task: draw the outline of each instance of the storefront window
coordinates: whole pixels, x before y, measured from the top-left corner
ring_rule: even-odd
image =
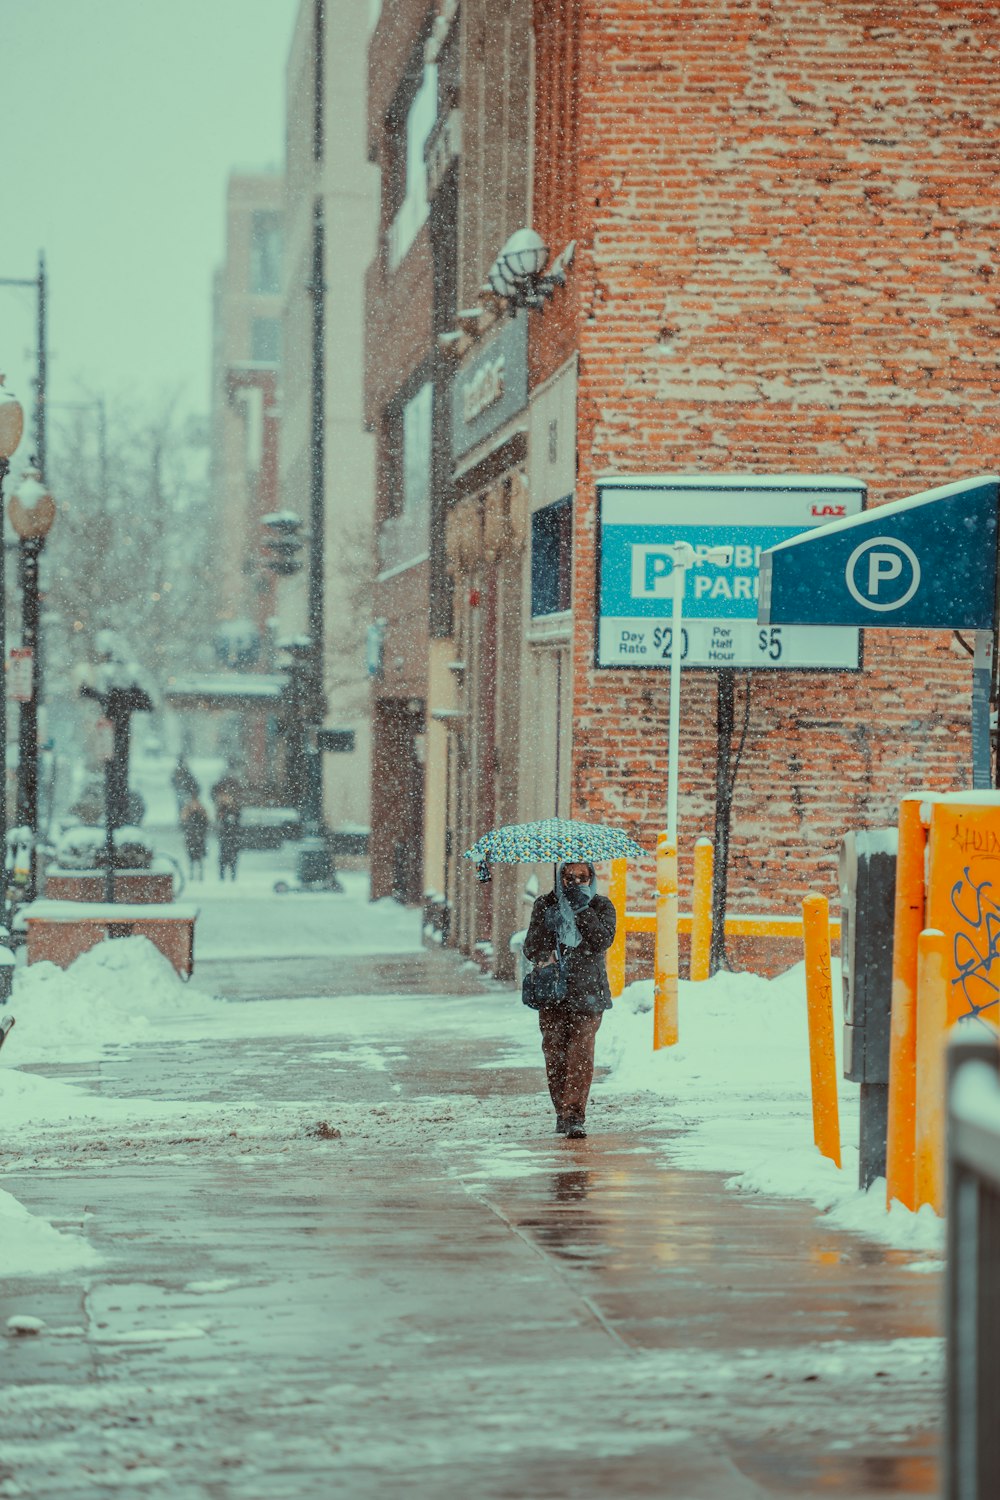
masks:
[[[566,497],[535,512],[532,518],[531,586],[531,612],[533,617],[550,615],[571,609],[572,547],[572,497]]]
[[[257,294],[278,294],[281,288],[282,223],[279,211],[255,210],[252,215],[250,255],[250,292]]]
[[[403,509],[408,515],[428,508],[430,499],[433,397],[433,382],[426,382],[406,404],[403,410]]]
[[[401,409],[401,450],[397,449],[399,466],[396,492],[396,511],[386,519],[381,528],[379,544],[381,568],[386,570],[422,560],[427,554],[429,543],[429,525],[432,473],[433,382],[425,382]]]
[[[403,199],[390,228],[390,259],[393,269],[402,260],[427,217],[429,211],[424,150],[437,118],[437,65],[425,64],[422,81],[407,114],[405,137],[405,190]]]

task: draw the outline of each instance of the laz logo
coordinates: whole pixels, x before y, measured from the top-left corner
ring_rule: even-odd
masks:
[[[811,515],[814,517],[842,517],[846,515],[846,509],[844,505],[834,505],[830,504],[818,505],[814,504],[811,508]]]

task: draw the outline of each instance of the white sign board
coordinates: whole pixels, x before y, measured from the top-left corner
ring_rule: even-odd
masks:
[[[861,635],[855,627],[760,626],[757,621],[761,551],[800,533],[863,510],[866,490],[860,480],[838,475],[712,476],[657,476],[606,476],[597,481],[600,529],[597,667],[669,665],[674,576],[667,545],[684,540],[703,556],[709,547],[731,546],[732,562],[721,568],[706,561],[688,571],[683,608],[682,659],[686,667],[857,670]]]
[[[23,703],[31,701],[33,690],[33,650],[29,648],[15,648],[10,650],[7,672],[7,696],[9,700]]]

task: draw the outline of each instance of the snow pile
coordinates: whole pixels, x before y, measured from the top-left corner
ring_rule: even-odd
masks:
[[[84,1241],[59,1231],[50,1223],[31,1214],[10,1194],[0,1189],[0,1243],[4,1275],[8,1276],[29,1274],[38,1275],[100,1264],[100,1254]]]
[[[153,1025],[165,1017],[204,1008],[210,998],[186,986],[169,962],[146,937],[132,936],[101,943],[77,959],[66,971],[47,961],[17,971],[10,1008],[17,1020],[0,1058],[0,1062],[12,1066],[60,1057],[98,1057],[107,1042],[133,1042],[148,1036]]]
[[[804,967],[801,963],[772,981],[749,973],[721,973],[702,983],[679,983],[679,1043],[673,1047],[652,1051],[652,981],[631,984],[605,1019],[598,1040],[598,1062],[609,1066],[609,1076],[594,1088],[594,1100],[651,1091],[664,1101],[662,1123],[679,1125],[685,1131],[671,1145],[671,1159],[685,1167],[733,1174],[727,1185],[740,1190],[807,1199],[821,1208],[832,1223],[908,1249],[936,1251],[943,1247],[943,1223],[927,1205],[914,1215],[897,1203],[886,1213],[884,1179],[877,1180],[866,1194],[858,1190],[859,1087],[842,1079],[840,1017],[834,1017],[843,1169],[821,1156],[813,1141],[808,1034]],[[839,963],[834,961],[834,996],[840,994]]]

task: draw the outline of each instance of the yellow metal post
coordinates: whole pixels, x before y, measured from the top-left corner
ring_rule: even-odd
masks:
[[[811,893],[803,899],[803,921],[814,1139],[821,1153],[841,1167],[841,1151],[834,1037],[828,900],[820,893]]]
[[[925,929],[918,938],[915,1121],[915,1194],[917,1207],[928,1202],[939,1216],[944,1214],[945,1042],[948,1026],[947,937],[937,929]]]
[[[916,1050],[916,1000],[919,933],[924,929],[925,897],[925,855],[927,834],[920,815],[920,796],[904,798],[900,803],[893,944],[886,1185],[887,1209],[896,1198],[911,1210],[916,1207],[914,1153],[915,1147]]]
[[[626,961],[626,939],[627,861],[623,859],[612,860],[608,896],[615,908],[616,916],[615,938],[607,953],[607,969],[612,999],[620,997],[624,990]]]
[[[676,844],[668,843],[666,832],[660,832],[657,841],[657,883],[656,928],[654,963],[654,1050],[677,1044],[679,1036],[678,995],[678,885]]]
[[[712,895],[714,852],[712,841],[705,837],[697,840],[694,851],[694,867],[690,961],[690,980],[703,981],[710,977],[710,955],[712,932]]]

